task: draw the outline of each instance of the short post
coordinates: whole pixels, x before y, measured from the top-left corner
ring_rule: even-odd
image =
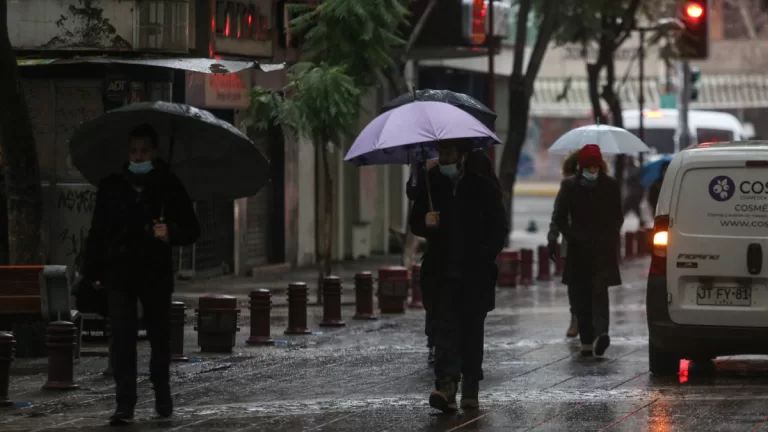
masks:
[[[7,333],[0,333],[0,407],[11,406],[12,402],[9,397],[10,371],[10,366],[14,359],[16,342],[13,336]]]
[[[412,266],[411,273],[411,301],[408,306],[409,308],[420,309],[424,308],[423,302],[420,279],[420,274],[421,264],[416,264]]]
[[[48,355],[48,377],[47,382],[43,385],[43,389],[48,390],[74,390],[80,387],[74,383],[74,351],[77,345],[78,329],[73,323],[66,321],[56,321],[48,324],[46,331],[46,344]]]
[[[533,284],[533,250],[529,249],[521,249],[520,253],[521,257],[521,261],[520,284],[523,286],[529,286]]]
[[[653,250],[653,230],[654,229],[650,228],[644,230],[644,243],[645,245],[644,256],[650,256]]]
[[[635,233],[628,230],[625,234],[624,238],[625,254],[624,258],[629,260],[635,258]]]
[[[378,277],[379,281],[378,286],[379,306],[381,313],[405,313],[405,302],[407,298],[408,289],[410,282],[407,268],[398,266],[387,266],[378,269]]]
[[[175,362],[184,362],[189,360],[184,354],[184,328],[186,317],[186,306],[183,302],[173,301],[171,304],[170,320],[171,326],[171,360]]]
[[[537,281],[552,281],[550,266],[550,261],[549,250],[547,246],[543,245],[538,247],[538,270]]]
[[[271,298],[271,292],[266,289],[258,289],[250,293],[250,338],[245,342],[249,345],[270,345],[275,343],[271,336],[270,322]]]
[[[564,271],[565,261],[562,257],[562,245],[558,244],[556,247],[555,256],[555,267],[554,276],[562,276]]]
[[[360,272],[355,275],[355,290],[356,312],[352,319],[361,320],[376,320],[377,318],[374,312],[373,291],[373,277],[371,272]]]
[[[215,353],[231,353],[236,343],[236,333],[240,330],[237,326],[240,311],[237,305],[237,297],[225,295],[207,295],[199,298],[198,302],[196,331],[198,332],[198,343],[202,352]]]
[[[517,281],[519,276],[520,264],[520,257],[517,251],[510,249],[504,249],[498,256],[496,261],[499,268],[499,275],[497,283],[500,287],[509,288],[515,288],[517,285]]]
[[[307,317],[308,289],[307,284],[303,282],[295,282],[289,284],[287,293],[288,301],[288,325],[283,334],[292,335],[310,334],[311,330],[307,326]]]
[[[329,275],[323,279],[323,318],[319,325],[323,327],[341,327],[346,325],[342,319],[341,312],[341,298],[342,290],[340,277]]]

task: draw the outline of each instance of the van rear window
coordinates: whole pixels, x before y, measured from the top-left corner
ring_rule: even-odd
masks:
[[[660,154],[673,154],[675,146],[674,135],[675,137],[675,129],[669,128],[646,128],[644,130],[644,142],[650,147],[654,148]],[[633,134],[639,137],[639,133],[638,129],[627,129]]]
[[[686,234],[764,237],[768,237],[768,174],[763,170],[732,167],[730,168],[697,168],[686,171],[683,176],[679,192],[674,225],[678,226],[680,232]]]
[[[703,143],[718,142],[727,142],[734,141],[735,137],[733,132],[728,130],[705,128],[697,128],[696,132],[697,136],[697,140],[699,144]]]

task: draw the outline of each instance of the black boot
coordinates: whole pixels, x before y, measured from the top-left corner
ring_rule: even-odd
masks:
[[[431,407],[446,412],[453,412],[458,409],[456,401],[457,383],[450,378],[440,380],[437,384],[437,390],[432,392],[429,398],[429,403]]]
[[[132,424],[134,415],[133,410],[124,409],[118,408],[114,414],[109,418],[109,426],[127,426]]]
[[[434,364],[435,360],[435,351],[434,347],[429,347],[428,358],[428,364]]]
[[[479,401],[478,397],[479,389],[479,381],[472,379],[468,379],[465,377],[462,382],[461,407],[463,409],[479,409]]]

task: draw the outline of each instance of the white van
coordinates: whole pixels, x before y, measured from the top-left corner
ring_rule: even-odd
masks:
[[[673,375],[677,373],[680,359],[706,360],[725,355],[754,354],[768,354],[768,141],[703,144],[675,155],[666,172],[656,211],[653,240],[653,251],[647,287],[646,309],[649,332],[649,355],[650,371],[656,375]]]
[[[722,142],[745,140],[750,138],[747,130],[741,122],[734,116],[728,113],[712,111],[689,110],[689,132],[693,143]],[[644,141],[658,154],[673,154],[675,147],[675,135],[678,125],[678,109],[673,109],[643,110]],[[638,136],[640,110],[623,110],[623,127]]]

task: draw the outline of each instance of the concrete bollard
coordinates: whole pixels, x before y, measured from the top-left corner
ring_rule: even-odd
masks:
[[[202,352],[213,353],[231,353],[236,343],[236,333],[240,330],[237,326],[240,313],[236,297],[225,295],[207,295],[199,298],[198,302],[196,331],[198,332],[198,343]]]
[[[653,248],[653,229],[645,229],[641,232],[643,232],[643,240],[644,248],[642,256],[647,256],[651,255]]]
[[[554,276],[558,277],[563,275],[565,265],[565,261],[562,257],[562,245],[558,244],[556,248],[555,257],[555,265]]]
[[[417,264],[412,266],[411,273],[411,301],[408,306],[409,308],[420,309],[424,308],[421,288],[420,277],[421,265]]]
[[[635,251],[636,240],[635,237],[635,233],[627,231],[624,236],[624,242],[625,250],[624,259],[630,260],[636,258]]]
[[[14,359],[16,342],[13,336],[7,333],[0,333],[0,407],[11,406],[12,402],[9,397],[10,371],[10,366]]]
[[[518,279],[520,267],[520,257],[517,251],[510,249],[504,249],[499,255],[496,260],[499,269],[498,286],[508,288],[516,288]]]
[[[287,293],[288,301],[288,325],[283,334],[290,335],[310,334],[311,330],[307,326],[307,317],[308,289],[307,284],[303,282],[295,282],[289,284]]]
[[[534,254],[532,249],[521,249],[520,252],[521,259],[520,260],[521,265],[520,278],[520,285],[525,286],[529,286],[533,284],[533,258]]]
[[[342,290],[340,277],[329,275],[323,279],[323,318],[319,325],[323,327],[341,327],[346,325],[342,319],[341,312],[341,298]]]
[[[538,270],[537,281],[552,281],[550,263],[549,251],[547,246],[542,245],[538,247]]]
[[[266,289],[258,289],[250,293],[250,334],[249,339],[245,342],[249,345],[271,345],[275,342],[271,337],[270,317],[271,305],[271,292]]]
[[[376,320],[377,318],[374,312],[373,291],[373,277],[371,272],[360,272],[355,275],[355,290],[356,312],[352,319],[361,320]]]
[[[407,268],[398,266],[387,266],[378,269],[378,276],[379,282],[378,286],[379,308],[382,313],[405,313],[405,303],[407,298],[410,282]]]
[[[47,382],[43,385],[43,389],[50,390],[74,390],[80,387],[74,383],[74,351],[77,345],[78,331],[77,327],[73,323],[66,321],[56,321],[48,324],[46,331],[46,344],[48,355],[48,377]]]
[[[170,341],[171,345],[171,360],[175,362],[184,362],[189,360],[184,354],[184,329],[186,317],[186,306],[183,302],[173,301],[171,304],[170,318],[171,328],[171,337]]]

